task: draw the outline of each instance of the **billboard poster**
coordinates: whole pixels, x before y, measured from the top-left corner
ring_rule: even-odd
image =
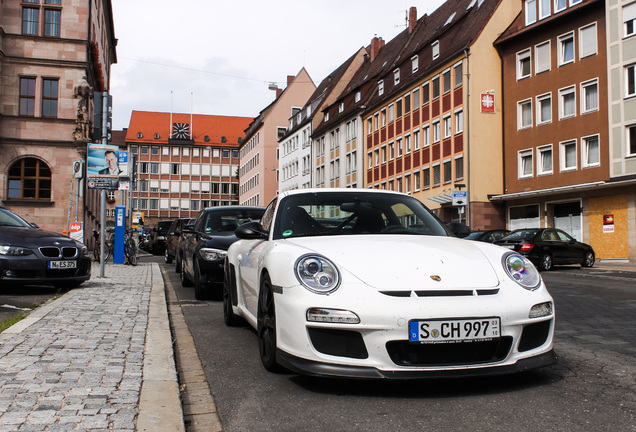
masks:
[[[119,166],[119,147],[115,145],[93,143],[89,143],[87,150],[87,185],[89,189],[118,189],[119,176],[122,172]]]
[[[128,156],[128,152],[126,151],[120,151],[118,155],[118,164],[120,171],[119,177],[129,177]]]

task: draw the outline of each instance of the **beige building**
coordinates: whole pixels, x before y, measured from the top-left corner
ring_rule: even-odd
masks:
[[[111,0],[25,0],[0,2],[0,204],[44,228],[60,232],[67,229],[69,221],[83,221],[85,205],[82,180],[74,179],[74,161],[84,159],[88,142],[92,139],[93,92],[108,90],[111,64],[117,61]]]
[[[240,147],[239,154],[240,158],[239,177],[240,181],[239,192],[239,204],[244,205],[264,206],[268,204],[271,199],[275,197],[278,191],[278,142],[287,132],[290,117],[299,113],[316,88],[307,71],[303,68],[296,76],[288,76],[287,87],[283,90],[276,90],[276,99],[257,116],[245,131],[245,137]]]

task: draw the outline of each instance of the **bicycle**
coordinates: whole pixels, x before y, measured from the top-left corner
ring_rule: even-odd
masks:
[[[137,246],[134,240],[132,235],[127,231],[126,232],[124,247],[124,253],[130,265],[137,266],[138,262]]]
[[[93,229],[93,233],[94,241],[95,246],[93,252],[94,257],[94,261],[99,263],[100,261],[101,254],[99,238],[100,236],[99,232]],[[105,263],[108,261],[113,252],[114,238],[112,233],[109,239],[105,245]]]

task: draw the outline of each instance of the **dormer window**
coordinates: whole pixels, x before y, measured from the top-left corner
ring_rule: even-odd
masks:
[[[325,122],[329,121],[329,113],[327,112],[325,112],[324,119]]]
[[[438,58],[439,56],[439,41],[436,41],[431,44],[432,52],[432,59],[434,60]]]
[[[384,91],[384,84],[383,80],[379,80],[381,81],[378,81],[378,93],[379,95],[383,95]]]
[[[449,25],[452,21],[456,14],[456,12],[453,12],[449,17],[445,23],[444,26],[445,26]]]
[[[537,13],[536,0],[526,0],[525,3],[525,20],[526,26],[535,23],[537,18]]]
[[[361,99],[361,93],[362,92],[358,91],[355,94],[355,101],[356,103],[360,101]]]
[[[311,106],[308,106],[306,110],[306,116],[309,117],[311,116]]]
[[[394,76],[394,85],[396,85],[400,83],[400,71],[399,69],[395,69],[393,72]]]
[[[155,133],[154,135],[154,139],[158,139],[160,138],[160,134],[159,133]]]
[[[419,67],[418,56],[416,55],[411,58],[412,68],[412,73],[416,73],[417,72]]]
[[[138,132],[137,134],[137,138],[139,139],[143,138],[143,134],[142,132]]]
[[[339,113],[342,113],[344,110],[344,102],[341,102],[339,105]]]
[[[301,116],[302,118],[300,111],[297,115],[297,122],[300,123],[301,121]]]

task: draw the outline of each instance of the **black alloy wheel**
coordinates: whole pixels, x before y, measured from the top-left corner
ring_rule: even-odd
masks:
[[[170,264],[173,260],[173,259],[170,255],[167,249],[166,250],[164,254],[164,259],[165,263],[166,263]]]
[[[234,313],[232,305],[232,294],[234,285],[233,284],[234,279],[228,262],[226,259],[224,266],[223,303],[223,315],[225,324],[230,327],[236,327],[244,325],[245,321],[239,316]]]
[[[261,283],[258,301],[257,320],[257,334],[261,361],[266,370],[273,372],[279,372],[281,368],[276,360],[276,322],[274,298],[271,283],[269,276],[265,274]]]
[[[201,282],[201,277],[199,268],[196,259],[193,264],[193,277],[194,281],[193,282],[195,289],[195,298],[198,300],[210,300],[210,289]]]
[[[581,265],[583,267],[593,267],[593,266],[595,262],[595,255],[593,251],[587,251],[585,255],[584,260]]]
[[[176,253],[175,256],[175,271],[176,273],[180,273],[181,271],[181,261],[180,257],[178,253]]]
[[[192,281],[186,275],[184,266],[185,266],[184,262],[182,259],[181,264],[180,279],[182,287],[192,287],[193,285]]]
[[[541,271],[548,271],[552,269],[553,265],[552,260],[552,256],[548,253],[543,253],[540,258],[539,265]]]

